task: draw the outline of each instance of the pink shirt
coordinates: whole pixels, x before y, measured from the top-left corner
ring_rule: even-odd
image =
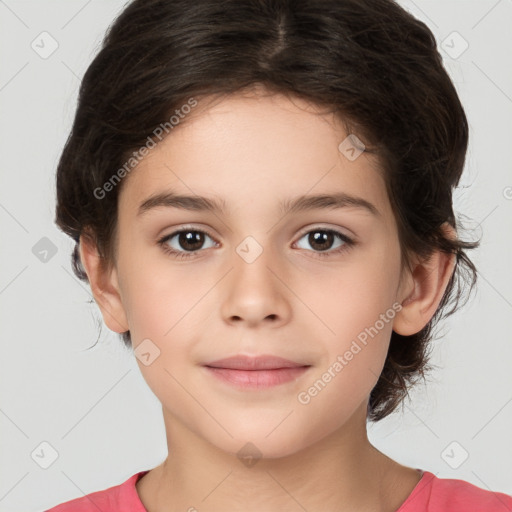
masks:
[[[512,496],[503,493],[489,491],[462,480],[438,478],[430,472],[424,470],[422,477],[405,501],[396,512],[512,512]],[[137,493],[135,485],[138,479],[149,471],[143,471],[133,475],[122,484],[75,499],[59,505],[44,512],[96,512],[100,511],[105,512],[147,512]]]

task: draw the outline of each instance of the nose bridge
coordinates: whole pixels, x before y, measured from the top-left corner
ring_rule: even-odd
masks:
[[[271,237],[267,234],[247,235],[235,248],[236,255],[233,260],[234,267],[234,273],[233,278],[235,282],[242,281],[248,281],[259,286],[271,286],[275,279],[275,275],[269,270],[279,264],[276,258],[276,252],[271,245]]]
[[[289,309],[284,293],[285,289],[275,274],[279,275],[279,259],[276,252],[268,245],[272,237],[265,235],[259,236],[261,242],[257,240],[256,236],[248,235],[235,248],[235,253],[233,259],[233,267],[229,281],[229,289],[223,298],[222,313],[226,320],[237,318],[253,324],[263,320],[268,317],[282,319],[287,315]]]

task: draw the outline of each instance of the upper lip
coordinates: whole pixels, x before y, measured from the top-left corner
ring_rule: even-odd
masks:
[[[230,369],[243,370],[267,370],[283,368],[289,368],[307,366],[309,365],[293,361],[276,356],[270,355],[249,356],[240,354],[238,355],[213,361],[205,364],[205,366]]]

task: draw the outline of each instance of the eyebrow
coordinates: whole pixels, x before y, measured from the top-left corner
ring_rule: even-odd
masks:
[[[282,215],[318,209],[358,208],[366,211],[377,217],[381,215],[377,208],[371,203],[364,199],[341,192],[334,194],[305,195],[289,200],[282,201],[279,205],[279,209]],[[226,203],[223,199],[183,195],[169,191],[152,195],[143,201],[139,206],[137,216],[141,216],[151,210],[159,207],[176,208],[191,211],[201,211],[217,213],[222,215],[226,215]]]

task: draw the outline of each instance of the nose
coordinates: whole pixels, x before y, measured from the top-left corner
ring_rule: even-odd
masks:
[[[221,313],[225,321],[232,324],[244,324],[248,327],[255,328],[261,324],[277,327],[287,323],[291,316],[291,307],[289,299],[291,282],[286,287],[286,281],[291,279],[278,261],[278,257],[273,251],[265,249],[255,258],[246,258],[243,252],[234,254],[233,260],[233,268],[226,278],[221,291],[222,300]]]

